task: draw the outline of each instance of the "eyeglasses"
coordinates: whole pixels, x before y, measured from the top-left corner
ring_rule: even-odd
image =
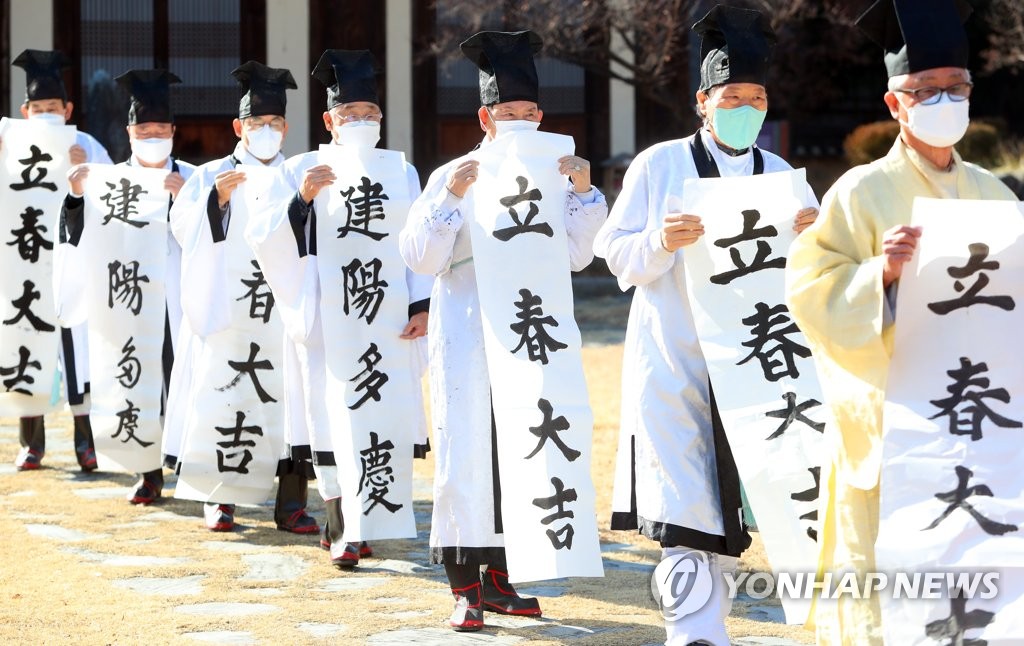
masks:
[[[332,113],[332,119],[338,122],[351,123],[359,121],[367,121],[379,123],[383,120],[383,115],[379,113],[364,115],[357,115],[351,114],[347,115],[343,115],[336,113]]]
[[[271,119],[262,119],[251,117],[249,117],[242,120],[242,124],[247,131],[255,131],[259,130],[263,127],[269,125],[273,131],[283,131],[285,124],[285,120],[279,117],[275,117]]]
[[[926,87],[915,89],[897,89],[893,91],[913,95],[917,102],[924,105],[930,105],[938,103],[941,99],[941,94],[946,94],[952,102],[960,102],[966,100],[970,97],[973,85],[971,82],[962,82],[944,88],[934,87]]]

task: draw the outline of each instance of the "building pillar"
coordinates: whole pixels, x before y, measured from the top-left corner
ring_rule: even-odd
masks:
[[[53,48],[53,1],[23,0],[10,0],[10,13],[9,54],[12,61],[23,49],[49,50]],[[25,97],[25,77],[22,69],[12,67],[9,71],[10,84],[9,101],[10,110],[8,114],[20,118],[20,109]]]
[[[411,162],[413,154],[413,112],[412,96],[413,92],[412,75],[413,62],[412,45],[412,0],[386,0],[385,10],[387,55],[386,60],[386,95],[388,104],[385,108],[385,118],[387,122],[387,137],[385,148],[404,152],[407,160]]]
[[[290,0],[266,0],[267,47],[266,64],[271,67],[289,69],[297,82],[298,90],[288,90],[287,118],[289,129],[282,151],[286,157],[306,152],[310,136],[309,84],[315,81],[310,75],[311,71],[307,51],[309,20],[309,3]]]
[[[634,86],[613,78],[610,82],[610,151],[612,156],[623,153],[632,155],[636,153],[636,104]],[[610,50],[625,60],[633,61],[633,53],[627,46],[620,34],[613,32],[610,41]],[[610,64],[613,73],[627,76],[631,73],[613,60]]]

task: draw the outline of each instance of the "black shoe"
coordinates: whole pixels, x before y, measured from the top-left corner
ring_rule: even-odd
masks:
[[[161,497],[163,484],[164,484],[162,470],[157,469],[153,471],[141,474],[140,479],[136,484],[136,488],[128,497],[129,502],[133,504],[150,505]]]
[[[35,470],[40,468],[42,459],[45,454],[45,429],[43,416],[34,416],[19,418],[19,438],[22,449],[15,460],[15,466],[19,471],[28,470]]]
[[[97,463],[90,420],[89,416],[83,415],[73,417],[73,440],[77,461],[80,467],[83,472],[89,472],[94,471],[97,467]]]
[[[455,631],[462,632],[480,631],[484,625],[483,616],[483,610],[481,604],[481,586],[479,582],[463,588],[451,589],[455,599],[455,606],[449,621],[451,626]]]
[[[229,504],[206,503],[204,506],[204,518],[206,526],[209,530],[217,532],[224,532],[233,530],[234,526],[233,516],[235,509],[235,505]]]
[[[320,531],[319,525],[313,517],[306,513],[308,486],[308,481],[303,474],[292,474],[280,475],[275,505],[274,516],[278,530],[301,534],[314,534]]]
[[[483,606],[485,610],[499,614],[538,617],[542,615],[539,602],[536,598],[521,598],[508,580],[508,574],[489,567],[483,574]]]
[[[359,552],[359,548],[357,543],[347,543],[339,550],[340,543],[333,543],[331,550],[331,564],[341,569],[351,569],[358,565],[360,559]]]

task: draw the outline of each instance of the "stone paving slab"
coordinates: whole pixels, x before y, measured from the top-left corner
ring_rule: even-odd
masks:
[[[140,594],[170,596],[199,595],[203,590],[201,583],[206,577],[205,575],[194,575],[190,576],[169,578],[158,578],[138,577],[112,581],[114,586],[131,590]]]
[[[267,553],[263,554],[246,554],[241,557],[243,562],[249,568],[247,573],[239,579],[245,581],[291,581],[297,579],[309,569],[309,563],[300,557],[283,554]]]
[[[98,540],[109,538],[111,534],[90,534],[75,530],[65,528],[58,525],[48,524],[26,524],[25,528],[30,535],[49,539],[61,542],[80,542]]]
[[[296,628],[301,631],[314,637],[321,638],[328,638],[334,636],[347,630],[348,626],[341,624],[319,623],[304,622],[297,624]]]

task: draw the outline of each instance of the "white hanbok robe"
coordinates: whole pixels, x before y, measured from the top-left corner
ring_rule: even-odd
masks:
[[[285,328],[285,410],[290,458],[297,460],[310,459],[316,468],[337,467],[328,414],[325,353],[328,345],[345,341],[321,326],[319,276],[315,243],[315,208],[309,206],[310,216],[302,227],[293,224],[293,218],[299,215],[301,198],[297,193],[304,171],[319,164],[317,151],[312,151],[288,159],[282,167],[282,181],[292,191],[288,202],[275,209],[270,220],[249,223],[246,236],[274,293]],[[407,269],[406,274],[410,311],[426,311],[433,285],[433,278],[420,276]],[[416,424],[416,455],[421,458],[429,450],[421,393],[417,389],[415,401],[409,401],[410,423]],[[318,487],[324,499],[341,497],[341,489],[333,470],[330,476],[318,477]],[[406,162],[409,195],[412,200],[420,193],[419,177],[415,168]],[[418,351],[410,370],[419,378],[424,370]]]
[[[62,217],[59,224],[60,242],[55,246],[53,286],[55,307],[62,326],[72,330],[75,375],[79,394],[85,391],[85,387],[89,380],[87,309],[87,305],[84,300],[87,292],[84,282],[86,277],[80,270],[80,264],[76,259],[77,248],[68,242],[66,227]],[[180,266],[181,252],[180,247],[168,229],[167,247],[160,251],[167,254],[167,273],[165,280],[168,330],[170,338],[165,340],[165,345],[170,342],[171,350],[175,349],[177,331],[181,321],[180,290]],[[194,165],[169,157],[164,167],[170,172],[175,168],[187,182],[195,169]],[[118,165],[140,166],[134,154],[128,161]]]
[[[169,393],[162,448],[165,465],[181,469],[181,462],[187,455],[216,457],[214,443],[222,438],[216,435],[211,420],[199,418],[194,404],[201,393],[224,385],[209,382],[209,357],[230,347],[245,354],[235,346],[256,340],[262,348],[260,358],[269,360],[279,375],[283,364],[282,340],[284,331],[275,307],[268,322],[253,326],[250,321],[234,322],[233,314],[239,281],[251,278],[252,269],[248,264],[253,254],[242,237],[250,215],[242,210],[233,208],[225,218],[216,213],[216,224],[208,211],[209,200],[216,199],[215,177],[223,172],[234,169],[238,164],[263,165],[239,142],[231,155],[199,166],[182,189],[171,211],[171,229],[182,251],[181,284],[190,286],[181,293],[182,317]],[[270,401],[258,406],[258,416],[251,411],[246,418],[246,424],[258,424],[277,459],[284,458],[284,406],[282,401]],[[265,502],[259,496],[272,490],[275,471],[269,471],[269,477],[260,478],[246,477],[245,494],[224,494],[222,487],[238,486],[238,482],[222,483],[216,503]],[[241,275],[227,271],[226,254],[245,256],[245,274]],[[204,473],[216,471],[216,463],[195,465]],[[280,168],[285,158],[279,153],[267,166]],[[212,226],[219,226],[223,236],[215,243]],[[250,468],[250,476],[268,475],[268,471]],[[187,497],[210,493],[193,487]],[[182,492],[183,470],[176,496]],[[240,327],[251,328],[242,333]],[[202,480],[208,486],[209,478]]]
[[[724,433],[713,430],[713,406],[708,372],[689,305],[681,249],[671,254],[660,245],[664,217],[679,209],[684,180],[699,177],[688,138],[659,143],[636,155],[625,176],[622,190],[594,245],[596,255],[604,258],[624,291],[635,286],[627,327],[623,359],[620,433],[612,505],[611,529],[635,529],[666,547],[681,546],[737,557],[751,541],[738,519],[740,508],[724,510],[718,471],[724,466],[736,474],[730,453],[716,452]],[[699,130],[704,146],[711,154],[722,178],[754,174],[753,151],[734,157],[721,152],[706,129]],[[791,166],[775,154],[761,150],[764,173],[793,170]],[[818,204],[808,186],[809,203]]]
[[[488,563],[495,549],[504,547],[503,536],[496,523],[500,520],[500,509],[495,509],[495,498],[499,494],[498,479],[493,469],[494,451],[489,377],[469,229],[462,224],[473,215],[462,211],[470,204],[450,194],[445,187],[450,173],[463,159],[459,158],[433,171],[421,196],[414,203],[399,242],[404,260],[415,272],[437,276],[432,297],[428,337],[432,427],[435,433],[436,465],[433,492],[434,500],[430,542],[432,563]],[[573,192],[567,180],[564,218],[568,235],[570,270],[580,271],[593,261],[592,241],[607,215],[607,203],[598,189],[581,196]]]
[[[62,327],[60,355],[65,384],[65,391],[70,403],[74,405],[81,404],[85,391],[85,386],[88,381],[88,355],[87,328],[85,322],[72,327]],[[103,145],[91,135],[79,130],[76,134],[76,143],[86,151],[86,164],[113,164],[111,157]]]

